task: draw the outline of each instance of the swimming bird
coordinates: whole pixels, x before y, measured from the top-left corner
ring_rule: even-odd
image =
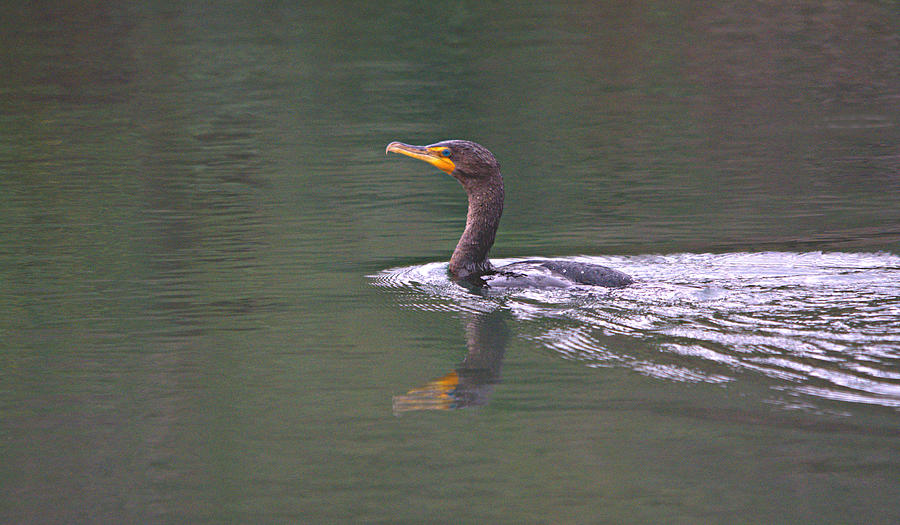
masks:
[[[622,287],[634,282],[631,277],[619,271],[595,264],[558,260],[534,260],[522,261],[495,268],[488,259],[488,252],[494,243],[504,204],[504,186],[499,163],[489,150],[477,143],[465,140],[447,140],[426,146],[416,146],[394,141],[387,145],[385,153],[394,152],[427,162],[455,178],[464,188],[468,197],[468,210],[465,229],[449,261],[449,272],[454,279],[478,286],[563,286],[579,284],[613,287]]]

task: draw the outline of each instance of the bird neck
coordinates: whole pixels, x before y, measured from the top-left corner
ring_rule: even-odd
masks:
[[[449,270],[454,277],[461,279],[480,276],[491,272],[493,268],[487,258],[488,253],[494,242],[503,208],[504,192],[502,177],[498,173],[486,181],[465,186],[468,194],[468,211],[465,229],[450,259]]]

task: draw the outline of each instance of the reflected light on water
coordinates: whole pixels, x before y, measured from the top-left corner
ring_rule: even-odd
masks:
[[[763,376],[771,391],[797,397],[900,407],[900,378],[895,372],[900,362],[900,257],[883,253],[867,254],[770,252],[766,253],[693,254],[573,259],[620,268],[639,279],[635,285],[619,290],[575,286],[567,289],[483,291],[473,293],[456,285],[447,278],[445,264],[436,263],[384,271],[372,277],[374,285],[396,291],[400,306],[428,311],[459,311],[471,315],[497,310],[507,311],[516,321],[517,332],[568,359],[580,361],[591,367],[621,366],[647,376],[681,382],[703,382],[728,386],[754,376]],[[620,344],[625,337],[649,342],[651,350],[634,351],[632,346]],[[503,265],[513,260],[497,260]]]

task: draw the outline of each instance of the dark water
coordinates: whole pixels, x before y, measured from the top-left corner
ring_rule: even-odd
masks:
[[[396,5],[192,5],[46,2],[0,6],[0,387],[0,522],[485,522],[554,523],[631,522],[896,522],[900,515],[900,13],[892,2],[554,5],[544,3]],[[574,257],[612,265],[639,278],[630,289],[470,292],[449,283],[443,270],[466,215],[459,185],[425,164],[382,154],[388,141],[427,143],[465,137],[491,147],[503,166],[508,197],[494,257]]]

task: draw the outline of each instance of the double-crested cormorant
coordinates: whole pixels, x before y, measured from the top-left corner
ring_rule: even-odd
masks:
[[[610,287],[621,287],[632,283],[633,279],[624,273],[599,265],[569,261],[538,260],[517,262],[496,269],[487,258],[490,249],[494,242],[503,208],[504,198],[504,185],[498,161],[489,150],[474,142],[462,140],[448,140],[425,146],[416,146],[392,141],[386,148],[386,152],[394,152],[428,162],[458,180],[467,192],[468,200],[468,211],[465,229],[450,259],[449,271],[455,279],[475,284],[485,284],[491,276],[503,277],[526,286],[552,283],[558,286],[566,284],[583,284]],[[528,274],[536,270],[542,274],[534,279]]]

